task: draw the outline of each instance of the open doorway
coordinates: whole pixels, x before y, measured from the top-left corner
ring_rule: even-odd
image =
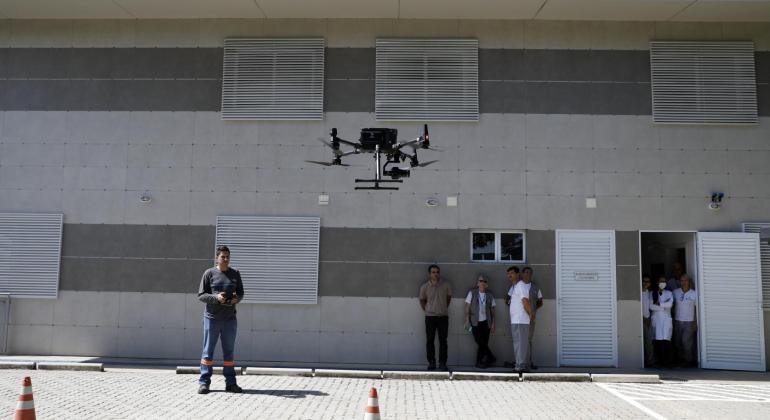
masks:
[[[647,275],[650,279],[649,293],[642,296],[644,363],[645,367],[695,367],[699,366],[697,318],[696,312],[697,290],[696,232],[640,232],[641,282]],[[689,287],[681,285],[683,274],[689,278]],[[649,310],[650,303],[656,303],[655,310]],[[659,283],[665,283],[665,291],[659,288]]]

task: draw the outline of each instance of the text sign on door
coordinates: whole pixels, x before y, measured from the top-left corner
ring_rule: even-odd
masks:
[[[599,280],[599,276],[598,272],[575,272],[574,274],[576,283],[577,282],[592,281],[597,281]]]

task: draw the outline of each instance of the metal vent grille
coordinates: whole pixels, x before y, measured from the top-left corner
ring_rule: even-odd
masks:
[[[56,298],[58,294],[60,264],[63,214],[0,213],[0,294],[8,294],[15,298]]]
[[[225,40],[222,97],[222,120],[323,120],[324,65],[324,38],[288,38],[284,39],[262,38],[233,38]]]
[[[255,303],[299,304],[317,304],[320,221],[319,217],[221,216],[217,216],[216,245],[227,245],[231,251],[231,265],[240,271],[245,291],[244,302]]]
[[[655,123],[721,124],[758,123],[754,47],[752,42],[689,42],[655,41],[650,43],[651,49],[651,59],[653,118]]]
[[[760,250],[761,268],[762,284],[763,308],[770,309],[770,243],[766,240],[760,242]],[[754,233],[760,233],[761,230],[766,229],[770,229],[770,223],[742,223],[743,232]]]
[[[383,39],[376,39],[376,119],[381,120],[416,120],[479,121],[478,40],[474,39]]]

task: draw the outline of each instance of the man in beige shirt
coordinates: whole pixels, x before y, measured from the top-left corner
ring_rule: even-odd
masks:
[[[425,313],[425,321],[427,341],[426,346],[428,364],[428,370],[436,370],[435,347],[435,335],[438,330],[439,342],[439,369],[443,371],[447,371],[448,306],[451,302],[452,295],[451,286],[446,282],[440,279],[440,268],[434,264],[429,266],[428,270],[429,274],[429,280],[420,287],[419,294],[420,305]]]

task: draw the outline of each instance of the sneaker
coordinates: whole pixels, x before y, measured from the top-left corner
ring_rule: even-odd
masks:
[[[436,365],[432,363],[428,365],[427,369],[428,371],[432,371],[436,370]]]
[[[230,384],[226,386],[225,390],[226,392],[237,393],[242,393],[243,391],[241,387],[240,387],[236,384]]]
[[[200,384],[197,393],[200,394],[208,394],[209,392],[209,386],[204,384]]]

